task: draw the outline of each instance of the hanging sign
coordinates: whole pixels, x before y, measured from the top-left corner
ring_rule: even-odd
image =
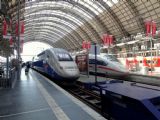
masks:
[[[82,48],[85,49],[90,49],[91,47],[91,43],[87,41],[83,41],[82,44]]]
[[[3,25],[3,29],[2,27],[3,31],[3,37],[4,39],[7,35],[7,30],[8,26],[6,20],[4,18]]]
[[[82,54],[84,55],[76,55],[75,60],[76,63],[78,67],[81,74],[88,74],[88,55],[86,54]]]
[[[103,42],[104,46],[108,46],[108,47],[112,45],[113,45],[113,35],[104,34],[103,37]]]
[[[147,21],[145,22],[146,32],[146,36],[152,35],[153,38],[156,33],[156,22],[152,21]]]

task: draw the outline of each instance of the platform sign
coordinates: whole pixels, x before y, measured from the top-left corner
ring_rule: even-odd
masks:
[[[75,59],[76,62],[80,72],[82,74],[88,75],[89,72],[87,71],[89,70],[88,67],[88,55],[86,54],[80,54],[82,55],[77,55]]]

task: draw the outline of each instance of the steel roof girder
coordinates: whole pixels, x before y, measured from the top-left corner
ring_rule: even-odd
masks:
[[[61,19],[62,19],[71,23],[77,26],[78,28],[79,26],[79,28],[85,36],[89,39],[91,39],[87,32],[89,32],[85,30],[87,29],[84,29],[76,23],[76,22],[64,17],[56,15],[52,15],[51,17],[55,17]],[[33,19],[34,19],[34,17],[30,18]],[[38,18],[39,18],[39,17],[38,16]]]

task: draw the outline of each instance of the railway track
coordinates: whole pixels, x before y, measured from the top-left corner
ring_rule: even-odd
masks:
[[[101,113],[101,100],[100,93],[94,91],[88,90],[81,86],[76,84],[77,85],[71,86],[73,87],[67,88],[63,87],[65,90],[72,94],[72,95],[88,105],[99,113]]]

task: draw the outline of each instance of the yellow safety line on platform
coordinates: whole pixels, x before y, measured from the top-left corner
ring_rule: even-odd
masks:
[[[70,120],[70,119],[64,112],[61,108],[55,101],[53,97],[51,97],[47,91],[39,81],[33,77],[32,77],[36,82],[38,87],[40,90],[42,94],[51,108],[54,114],[58,120]]]
[[[38,74],[42,77],[56,88],[62,92],[64,94],[70,98],[73,102],[79,106],[87,113],[91,116],[92,116],[93,119],[98,120],[108,120],[95,111],[79,100],[71,95],[71,94],[66,91],[57,85],[47,78],[40,74]]]

